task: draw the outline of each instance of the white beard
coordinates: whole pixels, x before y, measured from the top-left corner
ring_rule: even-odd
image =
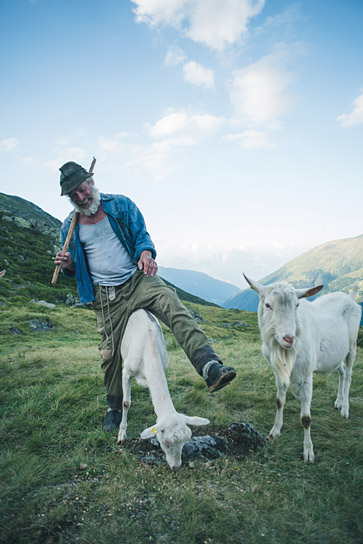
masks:
[[[75,210],[81,214],[81,215],[88,216],[94,215],[97,211],[99,207],[101,200],[100,192],[99,191],[96,186],[92,185],[91,187],[92,201],[93,199],[91,206],[87,208],[85,208],[79,205],[74,202],[69,198],[70,202],[71,202]]]

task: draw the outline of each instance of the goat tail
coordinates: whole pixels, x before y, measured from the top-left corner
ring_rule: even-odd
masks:
[[[350,299],[351,297],[353,301],[354,300],[356,299],[357,292],[359,291],[360,283],[359,281],[356,281],[353,286],[351,292],[349,293]]]

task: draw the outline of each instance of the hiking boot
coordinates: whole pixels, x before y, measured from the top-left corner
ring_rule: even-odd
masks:
[[[207,362],[205,370],[203,368],[203,376],[210,392],[216,391],[222,388],[235,378],[236,372],[234,368],[229,366],[225,366],[217,361],[212,361],[208,363]]]
[[[122,417],[122,410],[119,410],[121,411],[111,409],[107,411],[105,419],[103,423],[103,431],[106,432],[110,432],[116,429],[119,429]]]

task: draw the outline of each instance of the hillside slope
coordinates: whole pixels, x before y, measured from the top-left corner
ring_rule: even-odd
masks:
[[[291,261],[273,273],[260,280],[263,285],[278,282],[287,282],[296,287],[303,287],[314,285],[323,284],[324,288],[321,294],[336,291],[349,292],[354,282],[358,280],[363,280],[363,234],[356,237],[331,241],[316,247],[304,253]],[[257,311],[258,301],[258,295],[249,289],[238,292],[222,304],[223,307]],[[363,295],[360,291],[358,301],[363,301]]]
[[[60,273],[56,286],[52,288],[51,281],[54,270],[53,257],[60,248],[59,237],[60,221],[50,215],[34,204],[19,197],[0,193],[0,271],[5,270],[6,272],[0,283],[0,297],[16,300],[28,300],[33,298],[53,303],[65,302],[70,295],[77,299],[77,289],[75,281],[67,278]],[[165,282],[175,288],[180,298],[184,301],[204,305],[214,306],[214,304],[174,286],[170,281]]]
[[[0,193],[0,210],[4,221],[12,222],[27,229],[34,229],[45,234],[49,234],[58,240],[59,236],[59,230],[61,225],[60,221],[44,211],[33,203],[20,197]]]

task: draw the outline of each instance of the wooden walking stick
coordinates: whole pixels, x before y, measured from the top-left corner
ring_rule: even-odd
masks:
[[[68,249],[71,238],[76,224],[78,220],[79,214],[80,213],[75,211],[73,216],[71,222],[67,236],[64,244],[62,250],[65,253]],[[56,265],[51,282],[52,286],[55,286],[56,282],[57,282],[58,276],[62,266],[61,262],[60,264]],[[94,167],[96,162],[96,158],[94,156],[89,170],[89,173],[93,173]]]

